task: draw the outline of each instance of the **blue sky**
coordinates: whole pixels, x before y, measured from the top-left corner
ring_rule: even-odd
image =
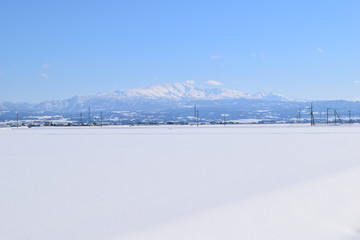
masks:
[[[1,1],[0,6],[0,83],[0,100],[19,101],[37,101],[66,98],[75,95],[94,94],[100,92],[140,87],[167,82],[194,80],[197,86],[231,88],[246,92],[275,91],[294,98],[309,99],[351,99],[360,98],[360,0],[322,1],[213,1],[209,0],[203,1],[141,1],[137,0],[67,1],[29,1]],[[207,82],[217,83],[222,85],[214,86]]]

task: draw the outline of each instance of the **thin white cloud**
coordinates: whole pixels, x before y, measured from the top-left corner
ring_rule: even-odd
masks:
[[[42,67],[44,68],[48,68],[52,65],[50,64],[43,64]]]
[[[224,84],[218,81],[212,80],[208,80],[207,83],[211,85],[218,86],[222,85]]]
[[[39,76],[45,79],[48,79],[49,77],[47,73],[40,73]]]
[[[323,49],[318,47],[316,50],[320,53],[323,53],[325,51]]]
[[[209,57],[214,60],[218,60],[224,57],[222,56],[211,56]]]
[[[195,81],[193,80],[186,80],[185,83],[193,85],[195,84]]]
[[[358,84],[359,82],[360,81],[357,80],[353,81],[353,83]]]
[[[257,55],[255,53],[251,53],[250,56],[254,58],[257,58]]]

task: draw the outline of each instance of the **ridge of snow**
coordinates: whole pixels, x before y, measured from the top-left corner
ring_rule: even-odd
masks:
[[[121,99],[134,98],[152,99],[154,100],[158,99],[179,100],[185,99],[202,100],[210,100],[233,99],[243,98],[246,99],[259,99],[270,100],[291,101],[291,99],[277,93],[265,93],[263,92],[251,95],[252,94],[247,94],[237,90],[222,88],[204,88],[196,87],[191,84],[185,83],[173,82],[175,83],[169,83],[154,85],[148,87],[131,89],[130,90],[116,91],[98,94],[92,97]],[[82,97],[79,97],[79,99],[86,99],[86,96]]]
[[[263,92],[259,92],[252,95],[255,99],[264,99],[269,100],[286,101],[293,101],[293,99],[291,99],[281,94],[272,92],[267,93]]]

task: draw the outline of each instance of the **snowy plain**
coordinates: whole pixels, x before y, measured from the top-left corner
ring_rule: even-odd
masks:
[[[360,239],[360,152],[359,147],[360,125],[346,126],[265,125],[240,125],[236,126],[191,126],[60,128],[0,129],[0,239],[19,240],[71,240],[75,239],[98,240],[227,240],[244,239],[255,240],[340,239],[351,240]]]

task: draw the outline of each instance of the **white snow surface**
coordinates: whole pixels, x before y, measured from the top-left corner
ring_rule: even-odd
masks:
[[[358,140],[360,136],[360,126],[332,126],[270,125],[242,125],[238,126],[131,127],[51,128],[12,129],[0,132],[0,239],[13,240],[68,240],[78,239],[95,240],[99,239],[110,240],[230,240],[241,239],[256,240],[273,239],[279,240],[360,239],[360,156]]]

